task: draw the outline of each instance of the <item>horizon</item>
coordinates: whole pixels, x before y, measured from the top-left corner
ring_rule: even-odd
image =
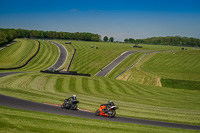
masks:
[[[0,8],[0,28],[8,28],[34,30],[65,32],[88,32],[101,35],[101,39],[105,36],[114,37],[115,41],[122,41],[126,38],[142,39],[146,38],[155,37],[176,36],[187,37],[200,38],[200,9],[198,6],[200,5],[200,1],[196,0],[174,0],[164,1],[154,0],[150,1],[146,0],[141,1],[133,0],[129,0],[121,1],[115,0],[96,2],[89,0],[82,1],[78,0],[74,1],[70,1],[62,0],[55,2],[51,0],[35,1],[31,1],[27,2],[24,0],[19,1],[15,0],[9,1],[1,1],[2,8]]]

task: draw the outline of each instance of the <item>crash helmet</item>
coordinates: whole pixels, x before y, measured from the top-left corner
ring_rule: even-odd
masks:
[[[110,101],[109,99],[108,103],[112,103],[111,99]]]
[[[76,96],[77,95],[73,95],[74,99]]]

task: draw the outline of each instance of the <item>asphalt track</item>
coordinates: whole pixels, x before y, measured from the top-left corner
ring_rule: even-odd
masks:
[[[117,58],[109,64],[96,74],[95,75],[95,76],[99,76],[104,77],[111,71],[119,64],[129,56],[134,53],[139,51],[127,51],[123,53]]]
[[[50,67],[56,68],[54,69],[57,69],[63,65],[66,60],[67,56],[67,51],[64,46],[56,42],[51,42],[54,44],[58,46],[60,53],[60,55],[58,59],[54,65]]]
[[[19,73],[23,73],[21,72],[2,72],[4,73],[0,73],[0,78],[10,75]]]
[[[130,123],[146,125],[158,126],[174,128],[191,129],[196,130],[200,130],[200,126],[194,125],[179,124],[175,123],[164,122],[149,120],[138,119],[132,118],[120,117],[110,118],[98,116],[95,116],[94,113],[90,112],[83,111],[77,110],[72,110],[62,109],[59,107],[45,104],[29,101],[12,97],[3,95],[0,94],[0,106],[5,106],[7,107],[20,109],[32,111],[43,112],[60,115],[64,115],[69,116],[79,117],[86,118],[103,120],[119,122]]]

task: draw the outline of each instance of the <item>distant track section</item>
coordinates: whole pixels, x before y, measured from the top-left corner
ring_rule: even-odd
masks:
[[[0,78],[14,74],[21,73],[23,72],[2,72],[4,73],[0,73]]]
[[[67,51],[63,45],[56,42],[52,42],[51,40],[52,43],[56,45],[59,49],[60,53],[59,57],[55,64],[52,66],[50,66],[56,69],[60,68],[65,62],[67,58]]]
[[[117,66],[124,60],[129,56],[134,53],[139,51],[127,51],[123,53],[117,58],[101,70],[96,74],[94,75],[97,76],[104,77]]]
[[[3,95],[0,94],[0,106],[5,106],[7,107],[20,109],[34,111],[43,112],[61,115],[72,116],[86,118],[103,120],[119,122],[130,123],[146,125],[158,126],[174,128],[191,129],[196,130],[200,130],[200,126],[196,125],[192,125],[173,123],[165,122],[149,120],[140,119],[123,117],[118,117],[112,118],[95,116],[94,113],[90,112],[77,110],[73,110],[61,109],[60,107],[44,104],[30,101],[12,97]]]

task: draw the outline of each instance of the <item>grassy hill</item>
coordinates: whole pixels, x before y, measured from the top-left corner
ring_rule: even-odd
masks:
[[[0,58],[0,60],[4,63],[1,63],[1,66],[4,67],[14,67],[22,65],[24,63],[37,51],[38,47],[37,48],[38,42],[35,40],[33,40],[19,39],[19,42],[15,44],[0,51],[0,56],[3,58]],[[27,65],[22,68],[14,70],[9,70],[11,71],[38,71],[43,70],[53,65],[56,61],[59,55],[59,51],[57,47],[55,45],[45,41],[41,41],[40,39],[40,49],[38,53]],[[0,70],[0,72],[3,72],[8,71],[8,70]]]
[[[159,81],[163,87],[179,88],[188,89],[198,89],[199,91],[200,83],[200,54],[199,50],[188,50],[186,51],[167,52],[159,53],[155,53],[146,55],[136,66],[127,71],[119,77],[117,78],[119,79],[131,82],[139,83],[144,84],[155,85],[159,86],[158,83]]]
[[[93,75],[94,75],[104,67],[110,63],[112,61],[119,56],[124,52],[130,50],[178,50],[182,49],[180,47],[172,46],[160,46],[154,45],[140,45],[144,47],[142,49],[138,48],[134,48],[130,47],[134,44],[116,43],[95,42],[79,41],[71,41],[72,44],[66,44],[64,43],[68,41],[62,40],[55,40],[58,42],[64,45],[70,52],[71,54],[72,48],[72,47],[76,49],[77,50],[73,61],[70,70],[72,71],[76,71],[80,73],[87,73]],[[95,48],[98,47],[98,49]],[[90,47],[92,46],[93,48]]]
[[[80,102],[79,107],[82,108],[91,110],[94,112],[98,108],[100,104],[105,103],[110,99],[114,101],[120,108],[117,112],[117,115],[140,118],[160,120],[194,124],[200,124],[200,108],[199,103],[200,91],[195,91],[185,90],[164,88],[149,86],[142,85],[138,84],[132,84],[122,81],[112,79],[96,77],[69,76],[61,75],[57,75],[37,73],[24,73],[5,77],[0,79],[0,93],[3,94],[35,101],[44,103],[48,102],[50,103],[59,104],[64,101],[64,99],[74,94],[76,94]]]
[[[165,121],[192,124],[200,125],[200,93],[199,89],[191,90],[187,87],[191,85],[199,87],[199,51],[187,47],[188,51],[180,51],[182,47],[170,46],[148,45],[142,45],[143,49],[131,48],[132,44],[94,42],[72,41],[72,44],[65,44],[65,40],[55,40],[63,44],[68,51],[68,59],[62,67],[66,68],[75,48],[77,49],[70,71],[76,71],[80,73],[90,73],[92,77],[73,76],[44,74],[37,71],[45,69],[53,65],[57,59],[59,54],[58,49],[55,45],[45,41],[41,41],[41,49],[37,56],[25,67],[14,71],[29,71],[29,73],[22,73],[8,76],[0,79],[0,93],[11,96],[34,101],[43,103],[50,102],[48,103],[60,104],[66,98],[76,93],[79,102],[79,107],[90,110],[94,112],[98,108],[100,104],[105,103],[109,100],[113,100],[118,107],[117,116],[122,116]],[[59,116],[51,115],[53,118],[49,118],[50,115],[44,113],[31,112],[18,110],[13,110],[17,115],[11,115],[12,110],[0,106],[0,112],[10,111],[6,114],[0,115],[3,119],[1,121],[6,119],[5,129],[11,132],[15,130],[20,132],[21,130],[36,131],[42,131],[46,130],[34,121],[40,121],[41,125],[47,125],[54,121],[54,123],[71,123],[65,119],[59,120],[64,116]],[[146,54],[136,65],[117,78],[118,80],[112,79],[118,74],[131,65],[145,53],[145,51],[135,53],[130,56],[104,78],[93,76],[100,70],[120,55],[127,50],[147,50],[151,51],[162,50],[177,50],[172,52]],[[183,132],[187,130],[165,128],[119,123],[124,126],[112,122],[108,122],[111,127],[117,127],[119,132],[141,131],[144,132],[160,132],[164,131],[173,132]],[[93,122],[108,130],[108,126],[97,120],[84,119],[84,123],[82,118],[66,117],[73,122],[78,121],[77,132],[89,131],[87,129],[81,130],[83,126],[87,126],[92,131],[97,131],[99,127],[92,124]],[[20,128],[16,128],[16,123],[20,123],[17,119],[19,116],[26,121],[30,120],[30,125],[23,124]],[[48,131],[72,131],[70,130],[57,128],[53,129],[45,126]],[[8,51],[14,51],[14,46],[8,47]],[[14,125],[8,126],[9,121],[13,121]],[[39,120],[35,117],[38,115],[43,117]],[[30,113],[30,118],[24,117]],[[62,127],[59,124],[54,126]],[[33,130],[36,126],[39,129]],[[24,51],[23,49],[18,54]],[[182,84],[184,80],[185,85]],[[162,85],[164,87],[157,87]]]
[[[37,41],[33,40],[17,39],[18,42],[2,50],[0,50],[0,68],[6,68],[17,67],[24,64],[30,57],[34,55],[38,48],[38,44],[39,45]]]

